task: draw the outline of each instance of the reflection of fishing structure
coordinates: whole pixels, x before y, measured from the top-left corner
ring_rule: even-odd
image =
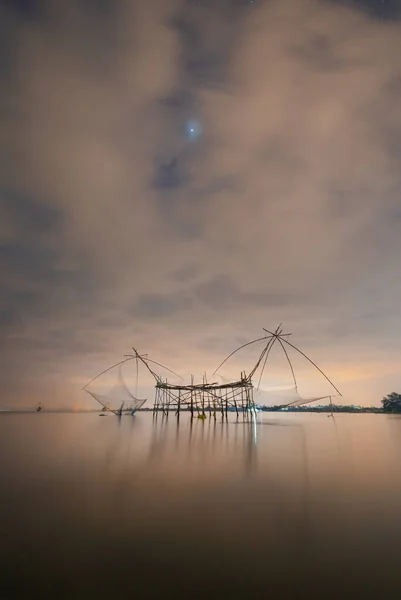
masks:
[[[130,391],[125,383],[122,372],[123,366],[130,361],[135,361],[136,369],[136,382],[138,387],[139,364],[143,365],[155,381],[154,413],[161,411],[166,415],[173,410],[178,417],[181,411],[190,411],[192,419],[195,415],[201,419],[206,419],[206,412],[211,413],[216,420],[217,413],[227,418],[229,412],[236,412],[237,416],[255,413],[258,405],[274,404],[275,408],[282,408],[300,405],[324,399],[332,400],[329,395],[310,398],[303,398],[299,393],[294,369],[288,351],[290,347],[310,362],[340,395],[339,391],[327,376],[310,358],[286,339],[289,334],[282,334],[281,324],[274,333],[265,329],[265,335],[242,345],[231,353],[225,359],[213,373],[213,378],[225,363],[240,350],[255,344],[263,344],[263,347],[253,367],[248,374],[242,370],[239,379],[232,381],[218,381],[208,382],[205,374],[201,383],[195,383],[192,375],[190,383],[174,383],[157,373],[155,365],[165,370],[170,374],[182,380],[180,376],[147,356],[141,354],[133,347],[134,354],[126,355],[124,360],[110,367],[91,380],[84,389],[107,410],[111,411],[118,415],[135,413],[146,401]],[[292,374],[293,388],[285,393],[261,390],[260,385],[272,349],[277,344],[283,352]],[[106,375],[117,370],[118,381],[108,393],[94,390],[93,385]],[[258,385],[254,387],[254,379],[258,379]]]
[[[151,443],[147,461],[148,467],[153,463],[174,464],[175,468],[189,464],[202,464],[202,471],[212,471],[221,467],[222,463],[238,465],[244,474],[250,474],[256,470],[257,466],[258,440],[258,424],[256,418],[231,422],[224,419],[215,419],[202,420],[192,419],[188,412],[181,415],[180,419],[172,421],[164,416],[153,421]],[[216,465],[216,452],[219,457],[219,466]],[[237,469],[233,469],[236,474]]]

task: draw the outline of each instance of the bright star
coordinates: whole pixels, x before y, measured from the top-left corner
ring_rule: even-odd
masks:
[[[186,123],[185,130],[187,138],[191,141],[197,141],[200,136],[202,132],[202,129],[200,124],[199,121],[192,119],[194,120],[191,120]]]

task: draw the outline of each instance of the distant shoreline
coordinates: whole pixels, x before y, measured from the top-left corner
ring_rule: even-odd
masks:
[[[257,407],[257,412],[272,412],[283,413],[287,412],[296,413],[327,413],[370,414],[401,414],[400,411],[395,410],[391,411],[385,410],[380,407],[369,406],[341,405],[324,405],[322,406],[309,407],[301,406],[286,407],[272,406],[273,407],[261,406]],[[66,409],[42,409],[39,413],[76,414],[96,414],[104,412],[103,409],[84,409],[80,410]],[[22,409],[0,408],[0,414],[3,413],[7,414],[11,413],[30,414],[38,412],[36,409]],[[154,407],[146,407],[138,410],[137,412],[154,412]],[[190,408],[181,408],[179,412],[190,412]],[[212,409],[205,408],[204,413],[214,413]],[[234,408],[230,407],[227,412],[236,413]],[[176,413],[175,408],[167,412]],[[156,412],[164,412],[160,409],[156,409]],[[217,415],[222,411],[216,411]],[[243,411],[238,409],[239,413]]]

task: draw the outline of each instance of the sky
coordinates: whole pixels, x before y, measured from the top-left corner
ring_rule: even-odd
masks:
[[[282,323],[291,340],[323,368],[341,390],[344,403],[378,404],[383,395],[401,389],[401,264],[401,3],[397,0],[137,0],[1,0],[0,5],[1,40],[0,81],[0,365],[2,383],[0,405],[27,406],[42,400],[46,406],[90,406],[81,388],[86,381],[130,351],[133,346],[182,373],[212,371],[231,350]],[[300,363],[298,376],[313,393],[320,393],[322,381]],[[237,359],[232,374],[250,366]]]

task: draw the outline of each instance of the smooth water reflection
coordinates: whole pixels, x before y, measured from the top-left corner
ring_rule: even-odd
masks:
[[[159,597],[163,595],[182,597],[234,597],[263,598],[273,594],[276,598],[350,598],[356,595],[375,598],[401,597],[401,578],[399,560],[401,541],[401,419],[395,416],[373,415],[338,415],[333,419],[317,414],[258,414],[256,421],[209,419],[191,421],[188,414],[182,414],[179,421],[171,414],[168,418],[139,412],[134,418],[99,417],[95,414],[42,414],[0,415],[0,485],[2,502],[1,547],[4,585],[8,586],[7,598],[17,597],[17,591],[25,590],[27,597],[88,598]]]

